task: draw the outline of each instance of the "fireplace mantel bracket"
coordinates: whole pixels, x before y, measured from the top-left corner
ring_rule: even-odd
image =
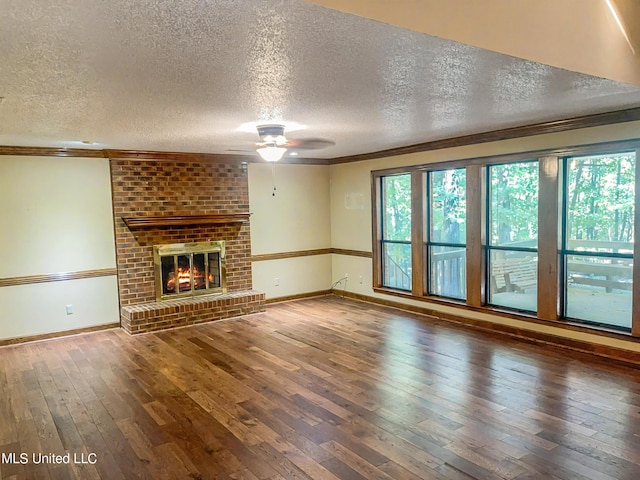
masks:
[[[148,227],[181,226],[216,224],[243,223],[249,222],[251,213],[240,213],[236,214],[220,214],[198,215],[162,216],[132,217],[122,217],[122,219],[129,229]]]

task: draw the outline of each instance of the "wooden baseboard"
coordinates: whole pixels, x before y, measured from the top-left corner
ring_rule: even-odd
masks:
[[[55,332],[44,334],[0,340],[0,347],[13,345],[31,342],[48,340],[73,335],[82,334],[116,328],[120,328],[120,323],[111,323],[108,324],[82,328],[58,332]]]
[[[292,295],[272,298],[267,299],[266,302],[268,304],[285,302],[286,301],[296,300],[326,295],[332,294],[332,290],[322,290],[320,291],[310,292]]]
[[[468,317],[461,315],[442,312],[426,307],[404,304],[400,302],[349,292],[337,291],[335,295],[375,304],[429,316],[447,322],[454,323],[463,327],[482,331],[488,333],[506,335],[525,342],[553,346],[603,357],[627,364],[640,365],[640,352],[590,342],[517,327]]]

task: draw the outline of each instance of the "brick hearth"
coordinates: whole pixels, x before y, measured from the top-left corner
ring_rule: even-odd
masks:
[[[264,310],[264,294],[252,290],[250,223],[237,222],[209,225],[181,225],[128,228],[122,218],[192,215],[225,215],[247,213],[249,208],[247,174],[237,162],[214,162],[190,157],[189,162],[177,159],[148,160],[110,159],[111,168],[118,279],[122,327],[131,333],[137,333],[225,318]],[[227,294],[156,302],[153,256],[153,245],[162,244],[199,242],[224,239],[226,251]]]
[[[202,323],[215,320],[256,313],[263,311],[265,302],[264,293],[251,290],[217,295],[211,295],[166,301],[144,303],[122,307],[121,317],[122,327],[128,332],[133,334]]]

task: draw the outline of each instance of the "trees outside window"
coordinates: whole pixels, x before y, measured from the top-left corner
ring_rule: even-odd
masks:
[[[382,221],[381,240],[382,282],[384,286],[402,290],[411,290],[412,261],[411,248],[411,174],[406,174],[381,177],[382,206],[381,217]]]
[[[569,318],[627,329],[631,328],[632,275],[634,230],[635,176],[635,152],[593,156],[570,157],[565,159],[564,229],[562,254],[565,290],[564,315]]]
[[[374,203],[374,291],[436,302],[465,303],[468,307],[489,311],[509,310],[552,322],[565,320],[626,331],[640,338],[640,286],[634,286],[633,278],[640,278],[640,265],[633,265],[634,253],[640,250],[635,244],[634,226],[640,224],[640,212],[636,212],[635,189],[639,140],[567,148],[564,158],[555,150],[537,152],[534,159],[525,153],[396,168],[371,172]]]
[[[462,168],[452,169],[429,172],[427,176],[427,194],[429,198],[427,214],[429,219],[426,245],[429,259],[429,294],[460,299],[466,299],[466,170]]]
[[[530,161],[487,166],[488,211],[486,257],[488,261],[487,271],[488,281],[488,304],[521,310],[537,311],[537,258],[539,166],[537,161]]]

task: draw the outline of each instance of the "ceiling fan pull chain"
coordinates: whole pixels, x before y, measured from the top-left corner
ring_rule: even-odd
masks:
[[[275,198],[276,192],[276,184],[275,167],[275,163],[273,163],[271,164],[272,168],[272,177],[273,189],[272,196],[274,196]]]

